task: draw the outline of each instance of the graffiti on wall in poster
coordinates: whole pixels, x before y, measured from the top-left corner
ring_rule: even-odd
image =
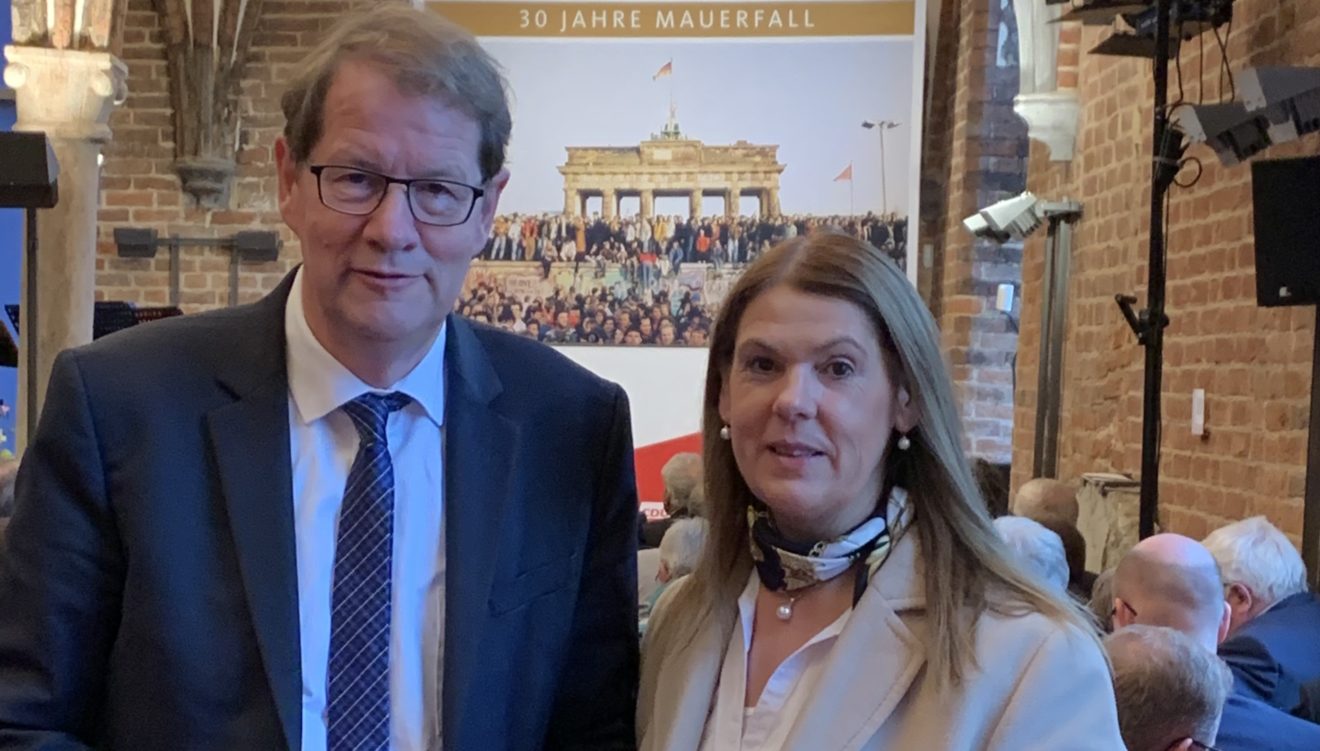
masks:
[[[687,3],[515,3],[439,2],[432,7],[476,32],[505,69],[513,94],[515,127],[508,154],[512,179],[502,196],[490,239],[466,280],[458,312],[555,345],[703,346],[724,296],[747,264],[784,239],[826,230],[847,232],[874,245],[911,274],[918,120],[912,2]]]

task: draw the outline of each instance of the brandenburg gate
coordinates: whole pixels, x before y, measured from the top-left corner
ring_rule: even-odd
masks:
[[[643,217],[653,216],[655,197],[686,196],[689,200],[689,217],[701,217],[702,196],[722,196],[726,216],[739,216],[739,199],[743,196],[757,196],[761,216],[776,216],[780,213],[779,183],[784,167],[777,159],[778,146],[754,145],[741,140],[730,146],[713,146],[683,137],[671,120],[662,133],[633,147],[567,147],[567,162],[558,168],[564,179],[564,212],[569,215],[584,215],[587,198],[602,198],[602,217],[608,219],[617,216],[619,202],[624,197],[637,196],[640,200],[640,212]]]

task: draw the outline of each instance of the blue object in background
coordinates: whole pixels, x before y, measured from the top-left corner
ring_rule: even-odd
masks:
[[[18,304],[20,297],[24,223],[21,211],[13,209],[0,209],[0,304]],[[0,366],[0,399],[6,405],[11,407],[17,403],[17,368]],[[4,441],[0,443],[0,449],[15,450],[14,438],[15,412],[10,410],[0,410],[0,428],[4,433]],[[0,0],[0,47],[11,42],[11,0]],[[0,132],[8,132],[12,127],[16,117],[14,101],[0,96]]]

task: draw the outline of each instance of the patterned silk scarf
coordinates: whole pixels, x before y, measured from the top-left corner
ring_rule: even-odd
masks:
[[[849,570],[857,560],[862,560],[855,600],[860,598],[866,582],[888,557],[892,541],[897,539],[907,521],[906,492],[901,488],[893,486],[878,504],[874,515],[852,530],[834,539],[805,544],[787,540],[777,529],[767,507],[758,500],[748,507],[751,553],[761,582],[770,590],[791,593],[830,580]]]

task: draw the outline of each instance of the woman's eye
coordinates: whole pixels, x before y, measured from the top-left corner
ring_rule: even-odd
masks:
[[[748,370],[757,373],[763,373],[772,371],[774,367],[773,361],[769,358],[765,357],[756,356],[748,359],[746,365]]]
[[[851,375],[854,371],[853,365],[845,361],[832,361],[826,365],[826,370],[832,377],[841,378]]]

